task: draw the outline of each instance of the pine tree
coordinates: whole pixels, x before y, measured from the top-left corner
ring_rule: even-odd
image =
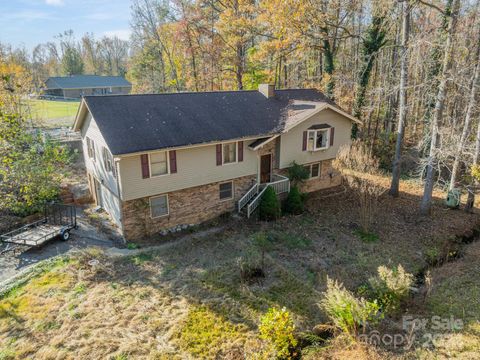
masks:
[[[259,207],[259,213],[260,219],[269,221],[274,220],[280,217],[281,213],[280,204],[277,195],[272,187],[267,187],[262,197]]]
[[[285,203],[285,212],[292,214],[298,215],[304,212],[304,204],[302,196],[297,186],[292,186]]]

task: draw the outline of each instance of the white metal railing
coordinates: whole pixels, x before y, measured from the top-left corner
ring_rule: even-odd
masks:
[[[280,175],[274,174],[272,177],[273,181],[266,184],[267,186],[271,186],[275,190],[276,194],[280,194],[282,193],[289,192],[290,190],[290,180],[286,177]]]
[[[283,193],[290,191],[290,180],[286,177],[277,174],[273,174],[272,179],[274,181],[259,185],[258,183],[253,187],[240,199],[239,204],[239,212],[241,208],[247,204],[247,218],[249,218],[259,205],[262,196],[264,192],[268,187],[272,187],[277,195]],[[253,199],[253,201],[249,200]]]
[[[250,218],[251,215],[256,209],[259,205],[263,194],[267,188],[269,186],[265,186],[257,195],[252,202],[249,203],[247,207],[247,218]]]
[[[254,196],[258,194],[259,190],[259,184],[257,183],[255,183],[247,192],[238,202],[238,212],[240,212],[243,207],[247,204],[249,203],[249,202]]]

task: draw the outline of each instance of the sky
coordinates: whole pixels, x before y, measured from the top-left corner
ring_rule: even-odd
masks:
[[[39,43],[43,43],[54,40],[54,36],[66,30],[72,29],[77,39],[81,38],[84,33],[89,32],[94,34],[97,39],[105,35],[111,36],[116,35],[122,39],[128,39],[130,32],[129,22],[131,0],[0,0],[0,42],[10,44],[16,47],[24,46],[29,50]]]

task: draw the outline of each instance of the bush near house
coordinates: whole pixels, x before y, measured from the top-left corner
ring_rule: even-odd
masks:
[[[265,220],[269,221],[278,219],[281,215],[281,211],[280,204],[279,200],[273,188],[269,186],[267,188],[262,196],[261,201],[259,207],[259,215],[261,220]]]
[[[284,208],[286,213],[297,215],[303,213],[304,211],[304,198],[303,194],[301,194],[297,186],[292,186],[287,198],[285,202],[285,204]]]

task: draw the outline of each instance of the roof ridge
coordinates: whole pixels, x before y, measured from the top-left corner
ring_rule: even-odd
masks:
[[[117,94],[95,95],[88,95],[84,96],[85,98],[90,97],[96,97],[100,96],[105,97],[116,97],[116,96],[120,97],[127,96],[131,97],[136,96],[152,96],[173,95],[177,95],[200,94],[205,94],[228,93],[259,93],[259,91],[253,89],[245,90],[223,90],[201,91],[196,91],[174,92],[150,93],[128,94]],[[277,89],[274,91],[282,91],[303,90],[310,91],[314,90],[322,93],[318,89],[314,88],[290,88],[286,89]]]

